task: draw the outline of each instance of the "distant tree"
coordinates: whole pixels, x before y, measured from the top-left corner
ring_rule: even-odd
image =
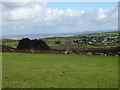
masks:
[[[28,38],[24,38],[18,42],[20,43],[18,44],[17,49],[30,49],[31,47],[31,40]]]
[[[20,39],[17,49],[27,49],[40,50],[50,50],[50,47],[42,40],[36,40],[38,39],[31,40],[28,38],[23,38],[21,41]]]
[[[38,40],[38,44],[37,42],[38,46],[41,46],[38,48],[41,48],[43,50],[50,50],[50,47],[42,40]]]
[[[36,39],[32,40],[31,41],[31,48],[37,50],[35,49],[40,49],[38,45],[38,40]]]

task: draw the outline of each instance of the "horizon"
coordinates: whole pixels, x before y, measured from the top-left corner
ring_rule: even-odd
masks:
[[[80,35],[86,35],[91,34],[104,33],[117,32],[119,31],[115,30],[111,30],[109,31],[100,31],[94,32],[96,31],[92,32],[84,32],[80,33],[82,32],[74,33],[60,33],[46,34],[31,34],[17,35],[3,35],[2,39],[6,39],[19,40],[23,38],[37,39],[51,38],[58,37],[74,37]]]

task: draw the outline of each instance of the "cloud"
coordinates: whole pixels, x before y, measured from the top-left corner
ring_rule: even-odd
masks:
[[[26,3],[10,3],[4,2],[2,6],[3,8],[2,14],[3,16],[3,34],[15,34],[38,33],[44,33],[63,32],[71,32],[84,31],[93,30],[112,29],[117,28],[118,12],[116,7],[109,9],[105,9],[101,8],[97,9],[93,9],[89,11],[81,10],[74,10],[69,8],[65,10],[63,10],[56,8],[48,8],[46,7],[47,3],[30,3],[32,2]]]
[[[97,20],[102,20],[106,18],[107,17],[106,14],[108,11],[108,10],[100,8],[98,11],[98,15]]]
[[[24,7],[13,10],[9,12],[10,18],[10,19],[15,20],[23,20],[33,18],[37,17],[35,16],[41,14],[38,12],[41,12],[41,6],[37,5],[35,6],[32,8],[24,8]]]

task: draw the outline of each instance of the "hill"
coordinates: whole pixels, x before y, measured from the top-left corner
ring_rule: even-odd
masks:
[[[77,54],[77,53],[84,52],[99,52],[103,53],[105,50],[105,52],[109,52],[109,54],[112,50],[115,52],[111,52],[115,54],[114,55],[119,53],[119,48],[118,48],[120,44],[119,37],[119,33],[117,32],[102,32],[104,33],[100,33],[86,34],[73,36],[65,37],[53,37],[47,38],[43,38],[41,39],[47,43],[47,44],[51,49],[51,51],[63,51],[68,50],[73,52]],[[4,39],[2,44],[6,46],[11,46],[9,47],[15,48],[17,47],[19,40],[5,39]]]

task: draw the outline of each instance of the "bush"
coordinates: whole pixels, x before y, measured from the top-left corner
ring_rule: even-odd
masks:
[[[50,50],[50,47],[42,40],[36,40],[38,39],[31,40],[28,38],[22,38],[24,39],[20,40],[18,45],[17,48],[18,49],[26,50],[27,49],[40,50]]]

